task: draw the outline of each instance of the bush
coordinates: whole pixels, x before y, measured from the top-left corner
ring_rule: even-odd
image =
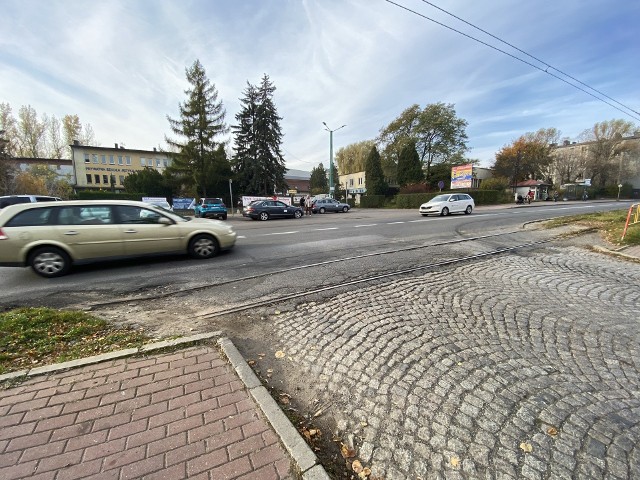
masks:
[[[451,193],[467,193],[472,196],[476,205],[490,205],[510,202],[511,198],[510,194],[502,191],[488,190],[456,190],[444,192],[430,193],[400,194],[396,197],[396,207],[401,208],[410,209],[419,208],[421,204],[425,203],[440,194]]]
[[[365,208],[383,208],[385,205],[386,197],[383,195],[363,195],[360,200],[360,207]]]
[[[113,199],[124,200],[132,200],[141,201],[142,197],[147,195],[140,193],[125,193],[106,191],[87,190],[83,190],[78,192],[69,199],[86,200],[109,200]]]

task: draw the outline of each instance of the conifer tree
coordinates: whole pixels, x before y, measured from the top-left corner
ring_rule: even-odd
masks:
[[[370,151],[365,163],[365,179],[366,193],[370,195],[385,195],[388,188],[388,186],[385,181],[381,163],[381,158],[376,146],[373,146]]]
[[[328,186],[327,171],[321,162],[318,166],[313,168],[310,175],[309,186],[310,191],[314,195],[323,193],[327,193],[329,190]]]
[[[397,181],[400,186],[405,186],[412,183],[419,183],[423,180],[424,176],[420,159],[413,141],[408,141],[403,145],[398,159],[397,172]]]
[[[217,141],[217,138],[228,133],[228,128],[225,122],[225,111],[222,101],[218,99],[218,92],[214,84],[210,82],[201,63],[197,59],[192,66],[186,69],[186,77],[191,87],[184,91],[187,96],[186,102],[179,105],[180,119],[173,119],[167,116],[172,132],[181,139],[175,140],[164,137],[175,153],[171,153],[173,161],[169,168],[171,172],[179,178],[186,189],[197,195],[207,196],[217,192],[209,192],[208,186],[212,183],[211,172],[220,172],[229,171],[226,155],[222,157],[219,153],[222,142]],[[216,179],[222,181],[227,179]]]
[[[247,82],[247,87],[244,92],[244,97],[240,99],[242,106],[240,112],[236,115],[237,125],[233,126],[235,152],[232,161],[232,167],[240,191],[248,194],[259,195],[270,195],[277,191],[284,191],[287,187],[284,177],[286,170],[283,156],[281,152],[282,134],[280,124],[282,118],[278,114],[273,98],[276,88],[265,73],[259,87],[254,86]]]

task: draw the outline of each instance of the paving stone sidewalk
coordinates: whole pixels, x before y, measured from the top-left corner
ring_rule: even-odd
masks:
[[[187,347],[171,353],[151,353],[146,356],[126,356],[89,365],[34,376],[14,387],[0,391],[0,478],[5,479],[162,479],[297,479],[300,471],[308,470],[303,478],[322,480],[324,471],[313,467],[313,460],[302,467],[288,453],[297,433],[280,411],[281,418],[271,415],[271,425],[265,418],[264,410],[274,409],[257,383],[232,344],[227,340],[227,348],[239,363],[240,372],[213,344]],[[282,443],[282,430],[291,437],[285,441],[286,450]],[[241,377],[253,384],[248,387]]]

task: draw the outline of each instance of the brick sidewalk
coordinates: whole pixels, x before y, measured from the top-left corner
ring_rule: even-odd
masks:
[[[35,376],[17,386],[0,392],[0,479],[140,479],[293,479],[291,460],[279,442],[279,438],[264,418],[236,373],[217,349],[209,346],[195,346],[176,352],[145,357],[127,357],[56,373]]]

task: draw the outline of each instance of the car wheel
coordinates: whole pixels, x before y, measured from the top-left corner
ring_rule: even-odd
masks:
[[[33,251],[29,256],[28,263],[36,274],[48,278],[52,278],[65,275],[70,270],[71,264],[71,260],[68,254],[59,248],[53,247],[42,247]]]
[[[269,219],[269,214],[266,212],[262,212],[259,214],[259,218],[261,221],[265,221]]]
[[[449,209],[446,207],[444,207],[441,211],[441,216],[445,216],[449,215]]]
[[[219,251],[219,245],[216,239],[209,235],[201,234],[195,236],[189,243],[188,252],[191,257],[199,259],[207,259],[216,256]]]
[[[227,215],[225,214],[220,216],[221,220],[225,220],[227,219]]]
[[[194,215],[196,218],[200,218],[200,212],[196,210],[194,213]]]
[[[346,206],[342,208],[342,212],[345,213],[347,213],[349,209],[349,207],[346,207]]]
[[[425,213],[421,214],[423,217],[427,217],[429,215],[427,214],[423,214]]]
[[[469,207],[468,205],[465,211],[465,214],[471,214],[472,212],[472,208],[469,204]]]
[[[326,213],[325,212],[325,208],[323,207],[319,209],[319,213],[322,214]]]
[[[294,213],[294,218],[298,219],[302,217],[303,215],[301,211],[300,210],[296,210]]]

